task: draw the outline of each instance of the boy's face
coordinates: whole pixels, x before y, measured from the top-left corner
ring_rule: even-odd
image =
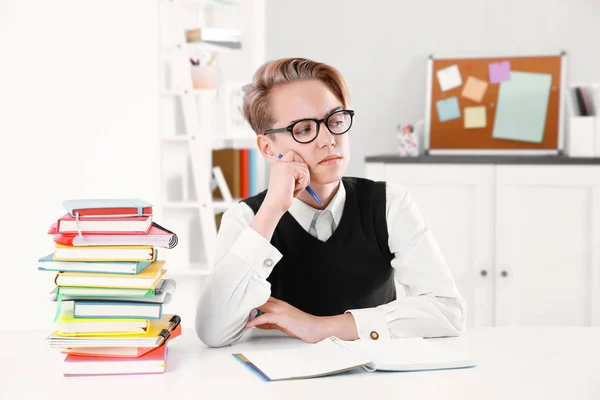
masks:
[[[311,177],[311,183],[326,184],[337,182],[343,175],[349,161],[349,132],[339,135],[333,135],[322,122],[319,127],[318,136],[310,143],[297,143],[289,132],[276,133],[265,135],[259,135],[259,146],[270,163],[277,161],[277,154],[284,154],[290,150],[301,156],[308,166]],[[326,118],[334,110],[343,109],[343,105],[323,82],[316,80],[300,81],[278,86],[271,92],[271,103],[275,119],[272,129],[288,127],[294,121],[307,118],[318,119]]]

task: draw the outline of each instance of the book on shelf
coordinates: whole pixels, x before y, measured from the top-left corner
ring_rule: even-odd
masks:
[[[250,172],[249,159],[249,151],[250,150],[246,149],[239,150],[240,156],[240,160],[239,164],[240,168],[240,198],[244,199],[245,198],[249,197],[249,176]]]
[[[213,166],[219,166],[221,170],[231,194],[234,199],[239,199],[241,195],[240,174],[240,151],[236,149],[223,149],[221,150],[214,150],[212,153]],[[219,188],[216,192],[214,198],[223,198]]]
[[[212,27],[203,27],[201,28],[189,29],[185,31],[186,43],[198,43],[202,42],[221,46],[236,49],[242,48],[242,33],[239,29]]]

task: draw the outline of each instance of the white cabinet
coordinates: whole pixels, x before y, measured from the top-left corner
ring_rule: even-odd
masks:
[[[367,163],[367,178],[402,184],[409,189],[436,237],[459,288],[469,307],[468,326],[494,325],[579,326],[600,325],[600,168],[596,166],[514,165],[473,164]]]
[[[498,304],[496,311],[496,324],[501,325],[536,326],[544,325],[567,326],[581,326],[598,325],[598,275],[599,261],[597,255],[599,232],[594,230],[594,223],[600,211],[600,205],[597,193],[600,188],[600,168],[585,166],[514,166],[502,165],[497,167],[496,182],[496,289]]]

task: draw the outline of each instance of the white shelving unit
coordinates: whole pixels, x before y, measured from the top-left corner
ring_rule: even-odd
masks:
[[[224,212],[232,204],[223,200],[213,200],[212,150],[255,148],[257,136],[249,129],[230,133],[224,120],[226,115],[223,89],[228,82],[250,82],[253,73],[265,60],[265,0],[162,0],[160,12],[161,23],[160,54],[161,73],[160,120],[161,175],[160,179],[162,203],[159,208],[161,221],[177,233],[180,239],[177,247],[169,253],[170,274],[181,277],[206,275],[214,261],[216,232],[215,215]],[[185,43],[185,30],[206,27],[234,28],[242,31],[242,45],[239,50],[208,43]],[[216,89],[193,89],[189,59],[198,57],[200,53],[213,53],[217,56],[214,65]]]

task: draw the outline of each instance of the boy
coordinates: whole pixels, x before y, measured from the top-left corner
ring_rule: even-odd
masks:
[[[223,346],[236,342],[248,328],[277,329],[307,342],[317,342],[329,336],[336,336],[344,340],[384,340],[392,338],[417,336],[424,337],[458,336],[465,328],[466,307],[434,238],[406,189],[364,179],[343,177],[349,158],[349,134],[355,111],[348,109],[349,96],[346,84],[339,71],[325,64],[302,58],[286,58],[267,63],[258,69],[244,96],[244,114],[257,135],[257,146],[271,167],[270,181],[266,191],[233,205],[223,216],[217,240],[217,260],[212,273],[207,279],[198,302],[196,328],[199,338],[210,346]],[[406,296],[397,299],[394,278],[405,288]]]

